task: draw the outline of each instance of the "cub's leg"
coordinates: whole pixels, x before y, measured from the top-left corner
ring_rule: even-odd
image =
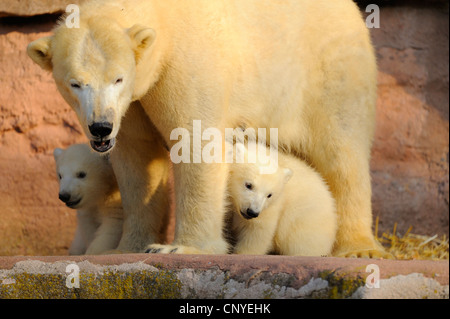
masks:
[[[309,203],[305,202],[303,207],[297,206],[295,211],[286,211],[280,219],[274,241],[275,251],[281,255],[302,256],[330,256],[336,236],[336,216],[333,207],[317,207],[320,209],[314,209],[315,203]],[[317,200],[321,200],[319,197]]]
[[[95,238],[89,246],[86,252],[87,255],[100,254],[115,249],[118,245],[121,238],[122,232],[123,220],[119,218],[111,217],[104,217],[100,226],[95,234]]]
[[[96,231],[100,225],[98,216],[96,212],[80,210],[77,213],[77,226],[74,238],[69,249],[69,255],[81,255],[85,254],[87,249],[90,244],[94,239]]]
[[[265,214],[250,220],[243,220],[238,216],[234,216],[233,226],[236,230],[237,234],[237,241],[234,249],[234,253],[241,254],[262,255],[271,252],[273,248],[273,244],[274,234],[277,227],[277,219],[268,215],[273,213],[269,210],[266,210],[260,214]]]
[[[69,255],[80,255],[85,254],[87,248],[86,246],[86,242],[82,235],[81,230],[79,224],[76,229],[75,235],[73,240],[68,251]]]

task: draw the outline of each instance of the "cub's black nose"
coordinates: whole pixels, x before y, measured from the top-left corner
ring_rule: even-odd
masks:
[[[101,138],[105,137],[111,134],[113,128],[113,124],[108,122],[101,122],[99,123],[95,123],[89,126],[89,130],[93,136]]]
[[[59,193],[59,198],[62,202],[67,203],[70,199],[70,194],[66,193]]]
[[[249,208],[248,208],[246,212],[247,216],[251,218],[253,218],[258,217],[259,213],[260,212],[256,212]]]

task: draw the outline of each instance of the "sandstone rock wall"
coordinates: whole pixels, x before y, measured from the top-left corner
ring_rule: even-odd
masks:
[[[381,229],[392,228],[394,223],[398,221],[399,229],[404,233],[411,224],[414,232],[429,235],[448,233],[449,185],[449,44],[448,0],[445,4],[439,3],[435,4],[392,6],[381,8],[380,29],[372,29],[372,37],[377,50],[379,70],[379,85],[377,109],[377,128],[373,152],[372,169],[374,214],[379,215]]]
[[[381,7],[381,28],[371,30],[379,61],[379,96],[377,106],[377,130],[372,159],[374,216],[380,216],[380,230],[392,229],[394,223],[399,222],[399,232],[404,232],[411,224],[415,233],[431,235],[448,233],[449,186],[448,167],[449,122],[448,63],[448,2],[404,3],[396,5],[393,0],[394,5]],[[0,255],[65,255],[75,228],[75,213],[58,200],[58,186],[55,174],[52,152],[55,147],[66,147],[73,143],[86,141],[75,115],[58,93],[50,74],[44,72],[27,57],[25,48],[30,41],[49,34],[59,12],[71,1],[10,1],[0,0],[0,232]]]
[[[56,16],[47,16],[32,18],[3,18],[0,22],[0,193],[0,255],[25,254],[67,254],[67,248],[74,233],[75,221],[75,212],[65,207],[58,201],[58,188],[52,152],[55,147],[65,147],[75,142],[84,142],[84,136],[74,113],[58,93],[50,73],[44,72],[29,59],[25,51],[29,42],[42,36],[49,35]]]

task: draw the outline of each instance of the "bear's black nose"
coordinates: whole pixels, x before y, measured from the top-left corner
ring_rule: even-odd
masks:
[[[259,213],[260,212],[256,212],[254,211],[250,208],[248,208],[246,212],[246,213],[248,217],[253,218],[258,217]]]
[[[70,194],[66,193],[59,193],[59,198],[62,202],[67,203],[70,199]]]
[[[108,136],[112,132],[113,124],[108,122],[102,122],[98,123],[95,123],[89,126],[89,130],[93,136],[101,138]]]

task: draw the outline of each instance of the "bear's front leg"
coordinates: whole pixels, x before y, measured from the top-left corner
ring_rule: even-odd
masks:
[[[225,213],[225,199],[228,168],[226,164],[215,164],[201,163],[199,164],[189,163],[174,164],[176,211],[176,225],[175,238],[172,245],[151,245],[147,247],[146,252],[151,253],[172,253],[195,254],[226,254],[228,251],[228,245],[223,236],[223,232]]]
[[[332,158],[327,159],[326,165],[319,160],[314,162],[327,181],[331,191],[336,200],[336,207],[338,218],[338,227],[332,256],[343,257],[374,258],[394,258],[391,254],[385,251],[381,244],[376,241],[372,232],[371,187],[369,164],[367,153],[360,151],[364,149],[362,146],[358,149],[352,149],[351,142],[344,144],[344,138],[341,142],[343,146],[341,151]]]
[[[138,102],[133,102],[122,121],[121,130],[117,138],[117,143],[111,154],[111,161],[121,194],[124,216],[122,237],[117,248],[119,251],[140,252],[149,244],[162,242],[163,233],[170,211],[170,192],[168,180],[169,176],[169,158],[168,153],[162,143],[158,133],[146,116],[142,108]]]

